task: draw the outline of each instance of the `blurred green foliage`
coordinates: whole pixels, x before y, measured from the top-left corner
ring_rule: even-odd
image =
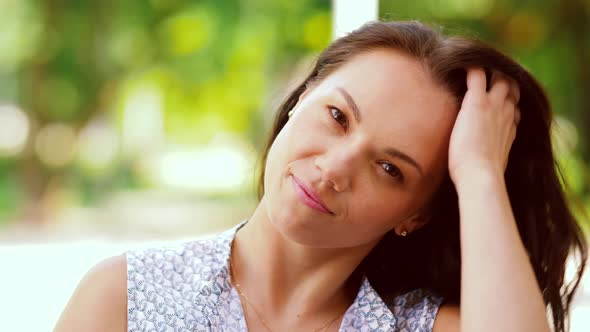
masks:
[[[332,27],[330,0],[124,0],[2,0],[0,8],[0,117],[8,105],[15,105],[27,115],[28,125],[23,127],[18,114],[6,119],[22,125],[11,127],[16,138],[20,127],[27,129],[27,139],[19,146],[0,141],[0,222],[16,219],[43,220],[49,206],[92,205],[118,190],[158,187],[162,183],[152,179],[157,172],[150,171],[151,160],[183,162],[185,153],[169,154],[180,147],[201,146],[216,140],[220,133],[230,133],[235,138],[229,144],[247,152],[259,148],[264,140],[271,110],[298,63],[321,50],[330,42]],[[387,19],[418,19],[442,24],[451,32],[475,35],[498,46],[514,56],[533,72],[547,89],[558,114],[576,123],[568,132],[562,155],[567,175],[578,195],[590,203],[587,134],[589,130],[590,66],[585,65],[590,55],[589,4],[575,1],[440,0],[400,1],[380,0],[380,16]]]
[[[28,117],[28,141],[15,151],[8,141],[0,159],[0,222],[14,217],[37,220],[43,218],[49,203],[55,205],[55,193],[66,191],[67,202],[59,204],[91,204],[117,190],[157,186],[144,174],[145,160],[162,150],[170,150],[170,146],[188,146],[208,143],[222,131],[254,145],[261,141],[265,127],[264,110],[270,91],[297,60],[326,46],[330,42],[331,25],[329,1],[210,0],[194,1],[168,0],[141,0],[61,1],[8,0],[0,2],[0,48],[0,105],[17,105]],[[94,143],[109,143],[109,130],[115,133],[115,157],[102,164],[91,158],[101,148]],[[86,127],[97,127],[95,140],[87,144],[77,141]],[[125,148],[126,135],[131,137],[131,148]],[[76,153],[89,156],[90,161],[80,160]],[[159,140],[149,140],[150,136],[159,136]],[[75,153],[64,153],[71,148]]]

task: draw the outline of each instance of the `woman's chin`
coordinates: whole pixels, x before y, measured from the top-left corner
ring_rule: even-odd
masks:
[[[316,218],[302,217],[297,217],[292,213],[288,213],[288,209],[283,209],[269,220],[274,227],[284,238],[301,245],[315,247],[326,247],[330,238],[325,229],[326,227],[319,224],[321,221]]]

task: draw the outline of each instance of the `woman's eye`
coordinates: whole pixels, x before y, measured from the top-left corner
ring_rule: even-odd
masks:
[[[329,109],[331,113],[332,118],[338,122],[342,127],[346,129],[348,126],[347,118],[346,117],[344,113],[337,108],[330,106]]]
[[[382,163],[381,166],[389,175],[400,180],[402,180],[404,179],[403,174],[402,174],[400,169],[394,165],[389,163]]]

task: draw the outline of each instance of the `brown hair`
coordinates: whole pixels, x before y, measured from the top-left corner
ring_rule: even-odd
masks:
[[[458,109],[466,90],[466,68],[472,66],[484,67],[487,71],[498,70],[515,79],[520,86],[521,94],[519,105],[522,115],[517,134],[510,153],[505,178],[510,200],[521,238],[527,251],[545,302],[551,313],[555,332],[568,330],[567,318],[573,295],[578,286],[585,267],[587,244],[579,226],[568,207],[562,185],[562,176],[553,154],[550,136],[552,117],[549,101],[539,83],[522,67],[510,58],[480,41],[463,37],[446,37],[438,30],[415,21],[407,22],[372,22],[335,41],[320,54],[311,72],[289,95],[279,107],[271,134],[263,153],[262,166],[266,163],[269,148],[289,118],[287,114],[296,104],[299,97],[309,85],[321,80],[354,56],[373,49],[386,48],[398,50],[421,61],[434,80],[439,82],[456,97]],[[403,240],[391,232],[387,234],[358,267],[357,272],[365,273],[378,292],[384,296],[395,295],[418,288],[429,289],[444,297],[446,303],[459,304],[461,263],[460,255],[458,196],[448,174],[433,198],[433,218],[428,224]],[[564,286],[564,276],[567,258],[571,251],[577,253],[581,260],[574,279]],[[259,200],[264,192],[264,167],[261,167],[258,188]],[[392,260],[390,253],[405,252]]]

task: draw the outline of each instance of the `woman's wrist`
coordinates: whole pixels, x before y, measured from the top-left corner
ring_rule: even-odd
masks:
[[[491,168],[477,167],[466,167],[457,171],[456,171],[454,176],[451,176],[458,195],[465,191],[471,191],[471,188],[479,189],[501,186],[505,186],[504,174]]]

